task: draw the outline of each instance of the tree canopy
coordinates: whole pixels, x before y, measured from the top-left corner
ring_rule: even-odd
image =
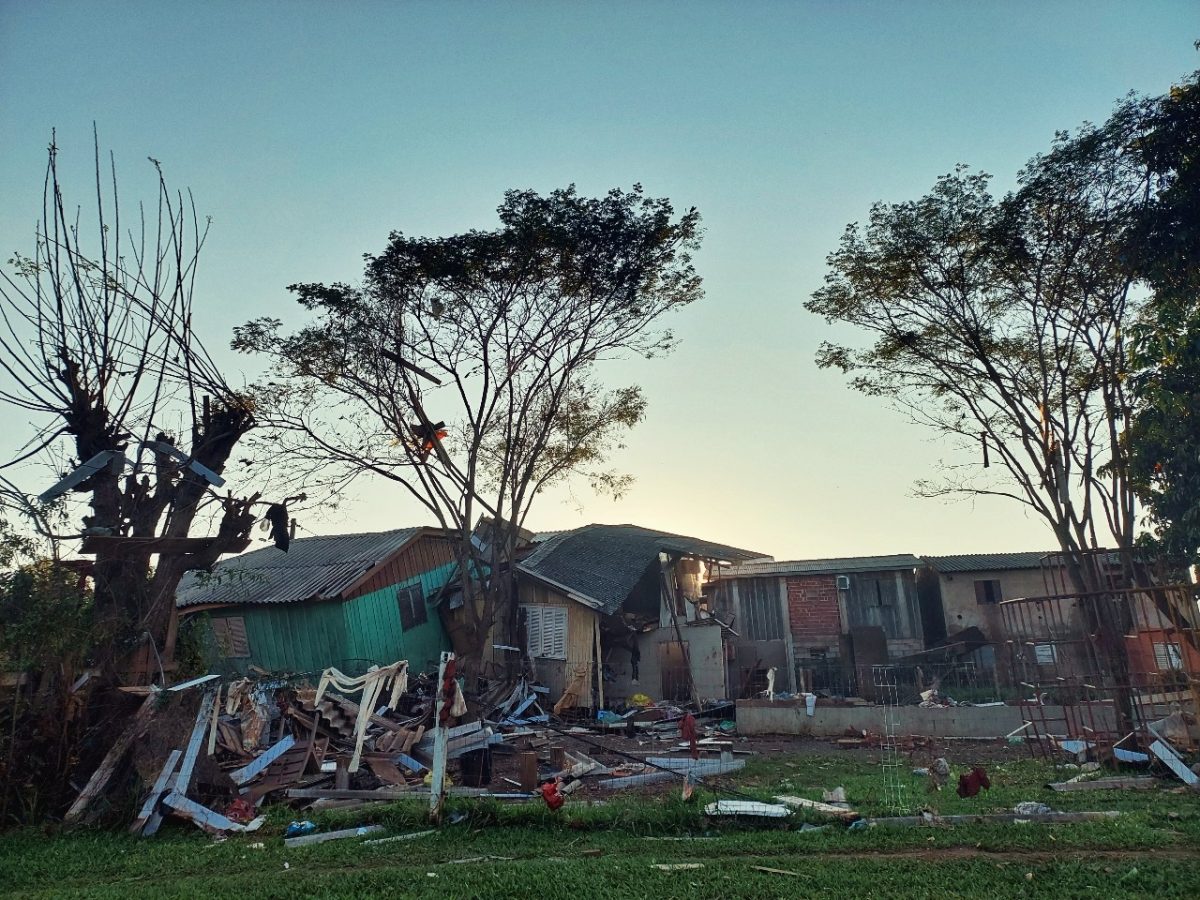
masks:
[[[404,487],[441,525],[462,535],[458,557],[465,590],[484,599],[479,610],[467,603],[472,634],[482,642],[503,602],[516,535],[537,495],[551,484],[581,475],[599,489],[619,493],[629,480],[606,466],[610,453],[645,413],[645,399],[636,385],[610,389],[600,377],[605,361],[631,355],[650,357],[670,351],[674,339],[663,319],[703,295],[691,257],[700,240],[699,215],[694,209],[677,216],[669,200],[650,198],[637,186],[595,198],[583,197],[572,187],[551,192],[508,191],[498,209],[499,227],[432,239],[393,233],[381,254],[368,256],[361,285],[300,283],[290,288],[315,319],[295,332],[285,333],[278,319],[258,319],[237,330],[234,347],[271,357],[271,378],[260,389],[260,410],[270,410],[271,440],[287,451],[291,473],[309,489],[319,482],[338,488],[367,473]],[[468,536],[480,515],[499,528],[483,552]]]
[[[1149,178],[1145,165],[1124,150],[1140,126],[1145,103],[1134,98],[1122,103],[1108,124],[1059,134],[1049,152],[1035,157],[1018,173],[1017,188],[997,200],[989,191],[990,176],[960,166],[919,200],[873,206],[866,226],[850,225],[830,259],[825,285],[805,305],[831,322],[850,325],[871,337],[866,347],[824,342],[817,363],[850,373],[853,388],[889,400],[913,419],[950,437],[976,461],[946,467],[940,479],[920,483],[923,494],[1003,495],[1024,504],[1052,526],[1063,550],[1071,554],[1112,541],[1125,549],[1132,545],[1137,515],[1121,438],[1132,407],[1126,383],[1128,365],[1125,330],[1137,308],[1135,279],[1116,251],[1131,217],[1143,204]]]

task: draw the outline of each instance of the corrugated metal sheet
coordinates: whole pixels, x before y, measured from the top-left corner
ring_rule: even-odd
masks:
[[[925,563],[939,572],[950,573],[1035,569],[1041,568],[1043,559],[1056,551],[1033,551],[1028,552],[985,554],[975,554],[923,557]]]
[[[187,573],[177,593],[177,607],[214,603],[260,604],[336,598],[374,567],[429,529],[418,527],[384,532],[312,537],[295,540],[286,553],[272,546],[219,562],[211,574]]]
[[[910,570],[923,566],[922,560],[910,554],[899,554],[886,556],[784,561],[752,562],[721,570],[720,578],[732,578],[813,574],[849,574],[859,572]]]

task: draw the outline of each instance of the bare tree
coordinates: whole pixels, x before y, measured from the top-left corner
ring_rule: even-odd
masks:
[[[571,476],[586,476],[597,489],[620,493],[629,480],[603,467],[608,454],[644,413],[645,402],[638,387],[605,390],[597,372],[606,361],[630,355],[652,356],[670,350],[673,336],[660,325],[664,315],[702,296],[690,255],[699,242],[699,215],[692,209],[676,219],[669,201],[649,198],[637,187],[595,199],[579,197],[573,187],[543,196],[511,190],[499,208],[500,228],[441,238],[408,238],[396,232],[382,255],[368,257],[363,286],[300,284],[292,287],[302,305],[318,315],[311,325],[285,336],[277,319],[257,320],[239,330],[234,346],[271,356],[274,380],[264,388],[259,407],[270,410],[271,439],[306,486],[331,479],[341,485],[368,473],[397,483],[458,538],[457,551],[468,659],[478,664],[492,626],[501,622],[520,646],[512,567],[520,530],[539,492]],[[490,532],[471,534],[480,516],[492,521]]]
[[[170,653],[167,644],[176,587],[186,570],[209,568],[221,554],[244,547],[254,517],[251,506],[258,498],[215,493],[233,448],[255,424],[249,399],[229,386],[193,331],[193,286],[209,223],[199,218],[191,196],[169,190],[157,161],[158,203],[130,217],[119,202],[115,163],[102,166],[98,140],[95,149],[95,202],[89,217],[66,202],[58,174],[58,146],[50,144],[42,214],[31,253],[15,255],[0,279],[0,399],[31,418],[37,431],[20,452],[3,465],[10,503],[18,466],[48,457],[61,475],[78,474],[59,489],[87,499],[91,514],[81,516],[85,550],[96,553],[93,568],[98,662],[129,666],[131,650],[150,641],[148,657]],[[215,536],[202,542],[190,536],[211,511],[217,521]]]

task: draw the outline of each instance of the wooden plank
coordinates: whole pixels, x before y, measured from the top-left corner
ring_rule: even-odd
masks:
[[[1160,739],[1150,745],[1149,750],[1154,755],[1188,786],[1193,787],[1200,785],[1200,777],[1190,770],[1176,752],[1164,741]]]
[[[120,734],[86,784],[75,801],[64,816],[64,823],[71,824],[78,822],[94,800],[103,790],[130,746],[141,734],[153,713],[156,698],[152,695],[145,699],[124,731]]]
[[[228,774],[235,784],[241,786],[265,770],[269,765],[294,746],[296,742],[294,736],[288,735],[259,756],[248,765]]]
[[[1052,789],[1059,792],[1102,790],[1111,789],[1122,790],[1157,789],[1161,784],[1156,778],[1138,777],[1114,777],[1088,781],[1053,783],[1047,785]]]
[[[215,701],[215,692],[210,690],[203,696],[196,717],[194,728],[177,775],[172,783],[172,790],[185,796],[190,786],[193,770],[207,731],[211,708]]]
[[[378,825],[369,825],[317,834],[304,835],[285,839],[285,846],[289,849],[317,844],[339,839],[362,836],[386,830],[386,826]]]
[[[175,771],[182,754],[182,750],[174,749],[170,753],[166,762],[150,791],[138,816],[131,825],[129,831],[133,834],[140,834],[147,823],[156,812],[159,802],[167,788],[168,782]]]
[[[844,819],[855,819],[859,817],[857,812],[826,803],[793,796],[775,796],[775,800],[790,807],[807,809],[828,816]]]
[[[393,801],[428,797],[432,795],[430,790],[421,786],[408,789],[399,787],[373,790],[351,789],[291,788],[286,791],[287,799],[344,799]],[[526,799],[536,795],[529,793],[492,793],[486,788],[479,788],[454,786],[445,788],[446,795],[470,797],[505,797]]]
[[[519,757],[519,778],[521,790],[532,791],[537,788],[538,778],[538,760],[536,752],[522,752]]]
[[[212,757],[215,753],[218,729],[220,716],[221,702],[221,686],[218,684],[212,710],[212,714],[206,751],[206,755]]]

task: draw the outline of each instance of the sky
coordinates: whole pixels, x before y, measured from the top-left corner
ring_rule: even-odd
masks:
[[[670,319],[681,346],[667,358],[612,363],[603,373],[610,385],[642,384],[649,411],[612,463],[637,479],[629,494],[614,502],[577,483],[540,496],[528,523],[540,531],[623,521],[719,541],[785,559],[894,553],[941,554],[1041,549],[1054,543],[1045,525],[1005,499],[948,502],[913,497],[912,485],[957,458],[938,438],[814,364],[814,351],[833,329],[804,309],[847,222],[864,221],[873,202],[917,199],[960,161],[990,173],[1003,191],[1029,156],[1047,148],[1055,131],[1104,118],[1129,90],[1158,95],[1199,65],[1200,7],[1194,1],[1086,2],[500,2],[76,2],[0,0],[0,251],[27,250],[40,209],[46,147],[55,128],[64,178],[79,203],[89,199],[93,123],[115,156],[125,203],[155,196],[148,156],[160,160],[172,186],[190,188],[201,212],[213,218],[196,288],[197,327],[234,382],[255,377],[255,362],[226,351],[232,327],[258,315],[304,321],[285,286],[295,282],[358,281],[364,253],[382,251],[391,230],[436,237],[496,225],[495,208],[509,187],[548,191],[571,184],[592,195],[635,184],[702,214],[706,234],[696,262],[707,296]],[[383,530],[425,522],[420,510],[387,483],[360,485],[335,513],[306,512],[301,533]],[[5,410],[0,457],[29,426],[20,412]]]

